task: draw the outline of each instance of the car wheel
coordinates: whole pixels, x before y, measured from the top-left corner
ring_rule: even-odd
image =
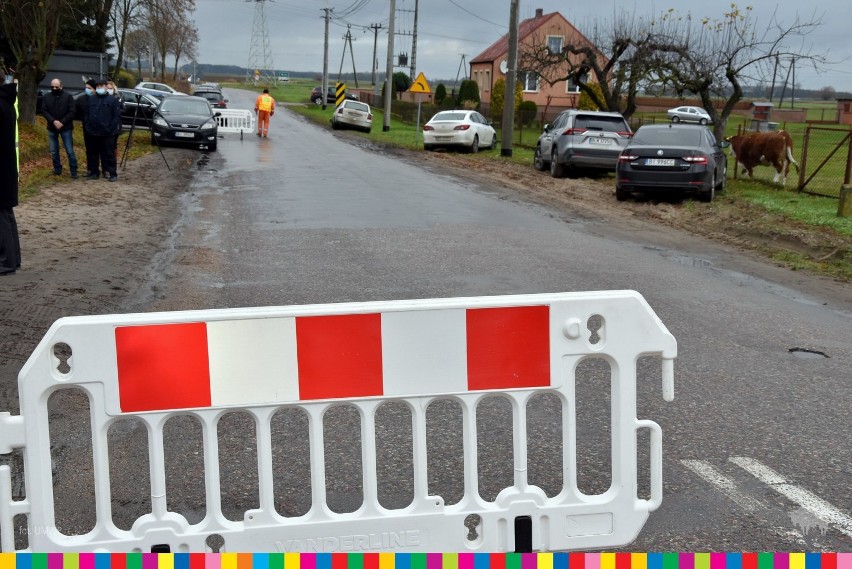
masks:
[[[491,143],[489,147],[490,151],[496,149],[497,145],[497,137],[496,132],[493,132]]]
[[[217,143],[207,144],[207,150],[210,152],[216,152],[217,148]]]
[[[554,149],[551,156],[550,167],[550,173],[553,178],[561,178],[565,176],[565,165],[558,163],[557,158],[557,153],[556,149]]]
[[[322,105],[322,98],[318,96],[319,97],[315,97],[312,101],[314,104],[318,106]]]
[[[534,153],[534,168],[539,171],[544,171],[547,166],[542,156],[541,147],[537,146]]]
[[[364,129],[365,133],[370,134],[371,132],[371,128],[366,128]]]
[[[701,193],[700,196],[701,201],[709,203],[712,202],[715,196],[716,184],[717,184],[715,171],[714,173],[709,188]]]
[[[333,130],[338,130],[339,128],[339,126],[337,122],[338,121],[332,120],[332,126]]]
[[[707,119],[703,118],[701,118],[699,122],[699,124],[703,125],[707,125],[708,123]]]
[[[681,119],[679,117],[675,116],[672,117],[672,122],[675,123],[679,123]]]
[[[716,193],[724,191],[726,185],[727,175],[727,165],[723,170],[722,180],[719,183],[716,189]]]
[[[616,197],[617,201],[626,201],[630,195],[629,191],[618,185],[616,185]]]
[[[469,152],[472,154],[476,154],[479,150],[479,140],[478,135],[475,135],[472,143],[470,147],[469,148]]]
[[[157,143],[156,138],[152,130],[150,137],[150,144],[153,146],[157,145]]]

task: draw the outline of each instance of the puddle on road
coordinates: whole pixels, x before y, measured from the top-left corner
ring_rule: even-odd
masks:
[[[826,359],[831,357],[821,351],[797,347],[788,349],[788,352],[794,356],[801,359]]]

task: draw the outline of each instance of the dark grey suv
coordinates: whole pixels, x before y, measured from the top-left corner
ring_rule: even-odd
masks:
[[[552,123],[545,126],[544,131],[539,138],[535,150],[534,165],[537,170],[549,169],[552,176],[558,178],[582,169],[606,171],[615,171],[619,155],[629,141],[632,133],[628,124],[620,113],[611,112],[585,111],[572,109],[561,112]]]

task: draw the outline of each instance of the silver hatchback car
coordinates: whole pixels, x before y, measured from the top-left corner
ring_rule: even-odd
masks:
[[[627,122],[620,113],[613,112],[585,111],[573,109],[561,112],[553,122],[545,127],[537,142],[534,157],[534,167],[540,171],[549,168],[552,176],[558,178],[570,173],[574,174],[582,169],[605,171],[615,171],[619,155],[631,138],[632,132]]]

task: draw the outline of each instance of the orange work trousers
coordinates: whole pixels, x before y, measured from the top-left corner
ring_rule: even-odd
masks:
[[[258,114],[258,130],[257,132],[258,136],[268,136],[269,125],[271,113],[270,111],[259,110],[257,116]]]

